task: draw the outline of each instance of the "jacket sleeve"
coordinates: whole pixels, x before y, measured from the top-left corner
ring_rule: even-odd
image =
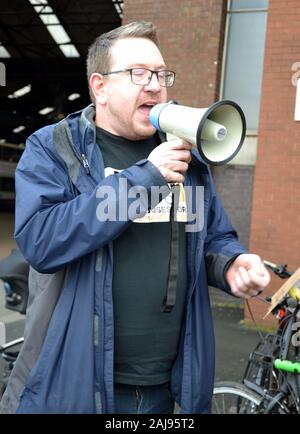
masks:
[[[116,202],[111,203],[111,211],[118,210],[119,201],[126,196],[131,187],[142,186],[148,193],[153,185],[167,185],[160,173],[148,160],[144,160],[118,174],[112,175],[106,178],[90,191],[74,196],[74,189],[62,160],[52,151],[50,146],[44,146],[47,136],[43,141],[43,145],[37,133],[28,139],[25,150],[17,167],[16,174],[16,198],[15,239],[20,249],[27,260],[37,271],[45,273],[52,273],[85,255],[103,246],[118,237],[131,223],[134,216],[120,219],[117,213],[115,219],[108,219],[102,218],[105,207],[101,207],[102,217],[99,217],[99,207],[104,200],[108,208],[110,204],[105,192],[111,193],[111,199]],[[146,213],[149,208],[149,203],[144,201],[139,211]],[[136,198],[129,197],[125,203],[128,210]],[[120,178],[127,181],[120,184]]]
[[[210,174],[210,183],[211,199],[208,214],[208,219],[207,236],[205,242],[205,259],[209,285],[219,288],[227,292],[231,293],[230,288],[225,278],[225,273],[230,265],[236,257],[248,251],[242,246],[238,240],[238,236],[228,217],[216,192],[214,184]]]

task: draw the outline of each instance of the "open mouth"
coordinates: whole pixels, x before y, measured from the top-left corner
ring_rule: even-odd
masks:
[[[149,114],[152,108],[156,103],[147,103],[140,105],[138,108],[139,111],[149,117]]]

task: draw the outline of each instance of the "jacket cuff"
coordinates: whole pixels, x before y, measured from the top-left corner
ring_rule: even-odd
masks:
[[[231,265],[235,260],[236,258],[242,254],[243,253],[239,253],[230,258],[224,266],[223,273],[223,278],[225,282],[225,286],[224,290],[231,295],[235,297],[239,298],[232,293],[229,285],[226,278],[226,274],[228,270]]]
[[[223,254],[210,253],[206,255],[206,266],[208,277],[208,281],[210,285],[218,288],[226,292],[231,295],[233,295],[229,285],[226,278],[226,273],[230,266],[239,255],[246,252],[242,251],[230,257]]]

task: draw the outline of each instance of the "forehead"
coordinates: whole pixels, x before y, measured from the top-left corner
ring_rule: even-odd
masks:
[[[111,49],[111,67],[114,68],[120,68],[120,69],[132,66],[147,66],[152,68],[156,68],[165,67],[164,59],[163,58],[158,47],[150,40],[146,38],[125,38],[117,40]]]

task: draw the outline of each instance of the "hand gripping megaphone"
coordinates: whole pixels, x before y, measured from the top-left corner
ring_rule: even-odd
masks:
[[[173,101],[166,103],[157,104],[151,109],[149,119],[153,126],[158,130],[178,137],[186,140],[196,146],[203,160],[209,164],[216,165],[224,164],[234,158],[239,151],[244,141],[246,129],[246,123],[244,114],[241,108],[234,102],[227,100],[221,100],[206,108],[194,108],[180,105]]]

